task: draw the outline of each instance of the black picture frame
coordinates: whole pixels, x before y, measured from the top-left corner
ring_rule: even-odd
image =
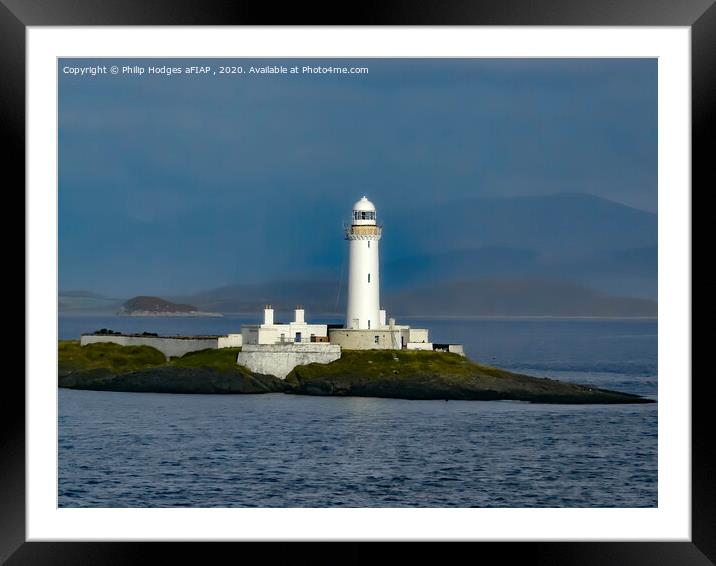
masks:
[[[692,28],[692,183],[705,189],[716,185],[709,146],[716,105],[716,7],[713,0],[629,0],[594,2],[583,0],[505,0],[487,3],[464,0],[445,0],[433,2],[388,1],[350,5],[345,17],[324,7],[299,4],[282,6],[280,10],[271,4],[204,0],[200,2],[181,0],[0,0],[0,134],[4,139],[3,170],[7,196],[16,187],[25,185],[25,35],[27,26],[144,25],[500,25],[561,26],[684,26]],[[501,563],[564,564],[662,564],[695,565],[716,563],[716,488],[708,390],[709,372],[693,376],[692,385],[692,537],[690,542],[581,542],[479,543],[479,557],[498,556]],[[25,428],[24,383],[9,371],[3,384],[4,410],[0,411],[2,446],[0,466],[0,561],[9,564],[121,564],[146,562],[155,551],[161,553],[162,562],[177,559],[207,562],[207,544],[114,542],[108,543],[53,542],[25,542]],[[377,548],[373,543],[349,543],[357,547],[347,554],[343,546],[333,556],[351,559],[365,558]],[[292,559],[315,558],[313,545],[290,545]],[[264,561],[286,551],[287,542],[260,550]],[[442,560],[446,549],[439,549]]]

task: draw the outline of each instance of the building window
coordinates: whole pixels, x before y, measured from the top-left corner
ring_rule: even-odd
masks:
[[[375,220],[375,212],[369,211],[353,211],[353,216],[354,220]]]
[[[368,282],[369,284],[371,280],[371,276],[369,272],[368,277]]]
[[[374,337],[374,343],[377,344],[379,343],[379,336],[377,335],[375,336]]]
[[[371,244],[370,240],[367,241],[368,247],[369,249],[370,247],[370,242]]]
[[[371,322],[372,321],[368,320],[368,329],[372,328],[371,327]]]

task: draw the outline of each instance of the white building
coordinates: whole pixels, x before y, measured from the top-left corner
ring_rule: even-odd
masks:
[[[264,319],[262,324],[254,325],[242,325],[241,330],[242,345],[260,345],[294,343],[315,343],[328,342],[327,324],[309,324],[305,322],[305,310],[299,306],[294,310],[294,321],[284,324],[275,324],[274,319],[274,310],[270,304],[264,308]]]
[[[264,310],[264,320],[262,324],[241,326],[242,349],[237,358],[237,363],[244,366],[257,373],[268,374],[284,379],[295,366],[313,363],[329,363],[341,357],[341,346],[328,343],[327,324],[309,324],[305,322],[305,313],[303,308],[297,307],[294,312],[294,321],[284,324],[276,324],[274,320],[274,309],[268,304]]]

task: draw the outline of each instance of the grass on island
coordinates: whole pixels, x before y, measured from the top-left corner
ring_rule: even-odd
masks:
[[[115,373],[121,373],[165,365],[166,357],[156,349],[148,346],[123,346],[112,343],[95,343],[82,347],[79,340],[59,341],[58,350],[58,362],[60,374],[78,371],[105,369]]]
[[[239,346],[231,348],[207,349],[188,353],[180,357],[175,357],[170,359],[169,364],[177,367],[196,368],[204,368],[213,369],[222,372],[233,372],[241,370],[248,373],[249,370],[237,364],[238,353],[242,350]]]
[[[454,353],[413,350],[343,350],[341,358],[329,364],[309,364],[301,367],[301,376],[322,376],[328,374],[357,375],[368,377],[378,377],[396,375],[434,374],[460,376],[473,376],[477,374],[493,377],[503,377],[511,374],[506,371],[476,363],[466,357]]]
[[[74,371],[106,369],[118,374],[155,367],[166,366],[213,369],[222,372],[249,371],[236,363],[241,347],[200,350],[167,360],[163,353],[149,346],[123,346],[112,343],[99,342],[81,346],[79,340],[59,341],[59,365],[61,370]],[[326,374],[357,375],[368,378],[389,375],[435,374],[461,376],[471,376],[477,373],[487,376],[498,377],[510,374],[502,370],[475,363],[465,357],[451,353],[438,353],[430,351],[357,350],[344,350],[340,359],[328,364],[309,364],[301,367],[301,375],[321,377]]]
[[[150,346],[124,346],[107,342],[100,342],[81,346],[78,340],[59,341],[58,350],[58,362],[60,373],[104,369],[114,373],[126,373],[139,370],[164,366],[211,369],[222,372],[249,371],[236,363],[241,348],[208,349],[188,353],[181,357],[173,357],[168,360],[162,352]]]

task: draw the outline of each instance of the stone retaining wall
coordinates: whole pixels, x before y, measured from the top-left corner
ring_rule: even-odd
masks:
[[[311,363],[329,363],[341,358],[341,348],[337,345],[325,343],[289,343],[287,344],[245,344],[238,356],[237,363],[246,367],[256,373],[272,375],[284,379],[294,367]]]
[[[118,344],[124,346],[136,345],[137,346],[150,346],[162,352],[167,358],[174,357],[180,357],[189,352],[207,349],[216,349],[218,346],[218,337],[176,338],[169,337],[147,336],[105,335],[83,334],[80,342],[82,346],[92,343],[106,342]]]

